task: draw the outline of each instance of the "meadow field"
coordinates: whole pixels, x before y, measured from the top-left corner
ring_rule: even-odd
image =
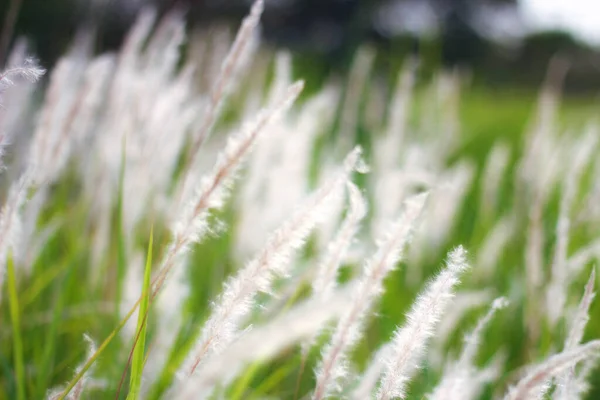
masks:
[[[600,397],[600,310],[594,301],[596,260],[600,257],[600,180],[598,98],[561,96],[567,65],[554,59],[538,92],[508,88],[493,89],[471,81],[465,73],[442,70],[424,79],[417,60],[407,59],[391,80],[382,78],[374,66],[375,54],[367,48],[358,52],[347,77],[332,77],[319,86],[309,81],[291,55],[259,47],[258,29],[263,3],[258,0],[236,34],[186,32],[183,16],[173,12],[159,21],[151,9],[141,14],[119,53],[93,56],[89,38],[82,34],[55,67],[45,72],[21,42],[13,48],[8,68],[0,74],[0,147],[2,156],[0,238],[0,399],[396,399],[592,399]]]

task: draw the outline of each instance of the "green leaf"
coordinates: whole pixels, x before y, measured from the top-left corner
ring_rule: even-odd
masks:
[[[69,393],[97,359],[98,359],[115,337],[121,330],[139,307],[143,299],[144,298],[140,297],[125,316],[116,327],[98,348],[96,352],[92,355],[68,384],[57,400],[64,400]]]
[[[126,400],[135,400],[138,398],[145,359],[145,343],[147,328],[147,319],[151,293],[151,275],[152,257],[153,235],[153,229],[151,229],[150,239],[148,247],[142,292],[142,299],[140,305],[138,316],[136,341],[134,343],[133,357],[132,361],[130,379],[130,389]]]

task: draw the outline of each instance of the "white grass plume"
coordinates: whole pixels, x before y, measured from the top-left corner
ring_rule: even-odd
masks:
[[[46,70],[38,65],[37,61],[28,57],[22,65],[12,67],[0,72],[0,92],[7,87],[15,85],[17,78],[22,78],[34,83],[38,81],[46,72]]]
[[[174,8],[167,13],[160,21],[146,46],[144,61],[148,68],[153,70],[153,78],[159,81],[169,77],[173,72],[177,70],[177,65],[181,58],[180,48],[185,42],[186,37],[185,28],[184,17],[181,9]]]
[[[0,297],[2,292],[4,277],[8,255],[13,249],[18,248],[21,236],[22,221],[21,220],[21,209],[27,199],[27,193],[31,185],[31,174],[25,172],[18,181],[12,183],[6,200],[0,213]]]
[[[209,103],[203,117],[205,122],[194,136],[190,152],[191,158],[189,165],[193,165],[193,161],[202,145],[209,136],[221,108],[231,88],[234,78],[238,71],[245,63],[249,50],[252,46],[254,38],[264,7],[264,0],[256,0],[253,5],[249,14],[244,20],[237,34],[233,44],[222,65],[220,73],[216,79],[212,89]]]
[[[436,326],[453,296],[453,289],[459,282],[459,275],[468,268],[465,250],[459,246],[449,254],[446,267],[428,286],[418,298],[407,316],[407,321],[404,327],[396,331],[393,341],[392,352],[388,357],[387,364],[377,396],[381,400],[386,400],[394,398],[405,398],[406,394],[405,385],[419,366],[427,342],[433,335]]]
[[[86,388],[86,385],[90,379],[91,371],[92,370],[88,369],[69,392],[66,397],[67,400],[78,400],[82,399],[83,392]],[[93,340],[86,334],[84,336],[85,341],[88,343],[88,349],[86,358],[84,362],[76,369],[75,374],[77,375],[81,370],[81,369],[86,363],[97,351],[97,347]],[[59,388],[50,392],[47,396],[48,400],[56,400],[60,398],[63,393],[63,390]]]
[[[490,290],[483,289],[478,291],[462,291],[456,294],[452,306],[443,316],[436,329],[436,334],[430,345],[429,356],[429,362],[432,366],[441,368],[443,363],[447,358],[446,344],[448,340],[468,311],[489,304],[493,299],[492,294]]]
[[[347,355],[360,338],[364,326],[365,320],[375,301],[383,293],[383,281],[387,274],[394,269],[402,254],[405,246],[411,237],[415,221],[421,213],[426,199],[427,194],[420,194],[406,200],[404,211],[400,217],[391,227],[384,238],[380,242],[376,253],[365,262],[364,268],[351,304],[340,320],[329,343],[325,347],[322,352],[322,358],[315,371],[316,379],[316,385],[312,398],[317,400],[325,398],[339,391],[340,380],[347,375]]]
[[[77,117],[77,110],[81,104],[82,86],[85,71],[89,62],[87,51],[89,40],[82,40],[75,44],[70,52],[58,61],[49,78],[49,86],[45,94],[44,101],[30,146],[28,157],[29,166],[33,171],[33,180],[37,183],[52,183],[60,177],[66,166],[73,148],[72,126]]]
[[[256,295],[260,292],[270,292],[272,282],[275,276],[288,275],[290,259],[294,252],[301,247],[316,224],[325,216],[329,205],[342,195],[344,186],[357,165],[361,150],[357,148],[346,158],[345,165],[339,173],[320,187],[296,213],[269,237],[265,246],[251,261],[226,283],[224,291],[214,306],[211,315],[202,330],[201,337],[190,352],[181,369],[184,375],[192,375],[198,366],[207,356],[220,351],[232,341],[239,334],[238,330],[243,320],[250,313]]]
[[[347,187],[349,198],[349,210],[341,226],[334,239],[328,244],[326,253],[323,259],[317,268],[317,273],[312,285],[315,295],[325,298],[335,289],[338,271],[341,264],[359,228],[360,223],[366,214],[367,208],[366,202],[357,186],[353,182],[348,182]]]
[[[15,249],[20,241],[21,227],[21,209],[26,200],[28,190],[30,189],[32,182],[32,174],[30,169],[28,168],[17,181],[12,183],[7,197],[0,213],[0,297],[2,292],[7,257],[11,249]],[[33,59],[27,59],[23,65],[7,69],[0,73],[0,93],[2,89],[15,84],[14,80],[17,76],[22,77],[34,82],[41,78],[45,72],[44,68],[39,67]],[[0,167],[3,150],[3,146],[7,144],[4,140],[4,133],[0,131]]]
[[[12,171],[18,172],[22,169],[21,166],[24,161],[24,149],[27,144],[26,135],[20,134],[31,131],[31,125],[30,110],[36,85],[18,85],[16,81],[11,80],[11,84],[0,81],[0,173],[3,173],[5,166],[2,161],[4,157],[5,149],[11,145],[11,153],[19,156],[15,159],[11,160]],[[27,54],[28,50],[24,37],[16,40],[7,62],[10,69],[13,66],[26,66],[28,62]]]
[[[503,400],[528,400],[534,398],[541,398],[548,389],[550,380],[564,371],[581,361],[591,358],[595,358],[599,355],[600,347],[600,340],[595,340],[563,352],[552,356],[539,364],[531,368],[530,372],[525,375],[514,387],[510,388]]]
[[[236,260],[246,260],[260,249],[271,232],[278,227],[281,222],[289,216],[294,206],[302,201],[312,189],[309,180],[311,162],[316,135],[320,133],[320,126],[330,119],[332,97],[319,95],[296,108],[296,112],[288,118],[283,119],[269,129],[278,133],[259,143],[248,164],[241,186],[240,194],[236,198],[237,213],[235,246]],[[287,87],[291,68],[287,56],[277,56],[274,79],[269,90],[267,103],[271,103]],[[327,170],[323,168],[318,174],[322,177],[328,176]],[[254,106],[249,107],[245,114],[253,114]],[[332,218],[327,219],[337,221],[338,212],[332,214]],[[326,222],[320,225],[319,233],[329,224]],[[343,204],[339,203],[340,212]]]
[[[315,335],[330,320],[342,313],[351,298],[352,286],[333,290],[327,299],[313,297],[296,306],[291,310],[272,320],[247,332],[229,346],[220,354],[207,360],[203,365],[199,366],[197,374],[175,390],[179,399],[194,399],[203,398],[213,385],[220,383],[226,383],[236,376],[246,364],[255,361],[262,361],[270,359],[283,349],[300,340]]]
[[[564,350],[568,350],[574,348],[580,343],[583,338],[585,327],[589,319],[589,308],[595,296],[594,289],[596,277],[594,268],[585,287],[584,293],[573,319],[570,324],[570,329],[565,343]],[[556,389],[554,396],[554,400],[566,400],[579,398],[586,388],[585,382],[586,378],[585,374],[576,374],[573,367],[556,377]]]
[[[339,269],[358,230],[361,222],[367,211],[367,205],[365,200],[357,186],[350,181],[346,184],[349,197],[349,210],[340,227],[336,235],[328,245],[325,255],[317,267],[316,274],[312,282],[313,296],[323,299],[327,299],[336,288]],[[306,357],[310,348],[313,345],[314,337],[312,337],[303,344],[303,356]]]
[[[240,133],[229,138],[225,148],[218,158],[211,172],[201,180],[199,188],[188,201],[172,229],[174,238],[168,248],[159,274],[159,278],[154,290],[158,291],[177,259],[187,253],[189,245],[200,240],[206,233],[208,229],[207,220],[210,210],[222,207],[236,173],[249,152],[267,125],[282,112],[288,108],[298,96],[303,87],[303,82],[297,82],[289,88],[283,99],[271,109],[261,111],[255,121],[244,127]]]
[[[573,163],[572,163],[563,179],[563,187],[556,230],[556,241],[551,270],[551,278],[546,293],[546,310],[551,327],[555,326],[563,311],[566,301],[568,287],[571,280],[567,265],[567,255],[571,225],[570,214],[576,199],[577,192],[581,178],[589,161],[594,154],[597,147],[597,132],[592,130],[577,142],[572,152]]]
[[[411,265],[420,265],[424,262],[437,262],[427,258],[432,254],[436,254],[436,250],[440,250],[449,239],[450,234],[456,222],[456,217],[460,212],[460,208],[465,202],[467,194],[475,176],[475,166],[470,162],[464,161],[457,164],[451,169],[441,172],[437,182],[430,191],[430,199],[422,223],[422,228],[416,233],[407,258]],[[406,279],[408,285],[412,286],[419,285],[424,280],[419,268],[409,269]]]
[[[444,344],[452,333],[466,312],[472,308],[487,304],[491,301],[491,295],[489,291],[485,290],[470,292],[459,292],[455,297],[451,309],[447,311],[441,320],[437,328],[433,344],[434,348],[430,350],[430,358],[429,362],[435,366],[439,366],[445,358]],[[351,398],[357,400],[362,400],[370,397],[381,376],[384,369],[387,355],[392,353],[392,349],[393,343],[389,342],[380,347],[372,358],[365,371],[360,378],[359,382],[352,392]],[[493,364],[492,366],[479,373],[482,379],[492,374],[496,368]]]
[[[445,373],[440,383],[429,396],[430,400],[434,400],[475,399],[479,392],[483,383],[494,377],[481,373],[487,371],[479,371],[473,363],[479,347],[484,329],[489,323],[497,311],[507,306],[508,302],[505,298],[499,298],[493,301],[491,308],[484,317],[480,319],[472,332],[466,337],[464,346],[460,357],[456,362],[449,365],[445,368]]]
[[[483,318],[480,319],[474,329],[465,340],[465,346],[458,362],[459,366],[465,366],[473,363],[481,342],[483,331],[491,321],[497,311],[502,309],[508,306],[508,299],[501,297],[494,300],[490,309]]]
[[[583,295],[576,313],[572,321],[568,336],[565,343],[565,349],[573,348],[580,343],[583,337],[585,327],[589,319],[589,309],[595,296],[594,289],[596,278],[596,273],[595,268],[593,268],[585,288]]]
[[[543,212],[549,193],[557,176],[556,168],[552,169],[546,161],[550,159],[554,159],[558,156],[555,141],[557,111],[561,98],[559,90],[564,80],[567,68],[563,63],[555,59],[550,64],[544,85],[539,96],[536,114],[527,134],[525,150],[517,168],[518,185],[525,194],[527,204],[530,204],[528,214],[528,224],[524,259],[526,270],[527,296],[528,302],[526,312],[526,316],[528,335],[531,341],[535,341],[539,337],[540,313],[538,299],[541,286],[545,279],[543,250],[545,242],[543,227]]]
[[[157,374],[157,367],[161,368],[181,322],[179,316],[170,315],[188,296],[189,286],[185,281],[185,259],[190,245],[202,239],[209,229],[207,220],[211,211],[220,208],[224,203],[238,171],[259,138],[266,133],[266,127],[284,111],[289,107],[299,94],[303,86],[301,81],[290,86],[280,99],[272,108],[263,110],[259,113],[254,122],[243,127],[241,131],[228,139],[224,150],[218,155],[214,166],[207,176],[202,178],[198,191],[190,196],[187,205],[180,213],[173,228],[173,239],[166,251],[159,271],[155,279],[154,292],[157,296],[156,304],[159,315],[166,315],[166,319],[172,323],[168,328],[161,326],[158,330],[159,345],[150,356],[153,363],[146,373],[152,375]],[[171,277],[168,281],[168,276],[177,264]]]

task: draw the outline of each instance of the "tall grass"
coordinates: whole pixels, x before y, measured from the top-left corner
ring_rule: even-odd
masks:
[[[486,112],[479,103],[460,108],[462,83],[458,74],[441,72],[429,83],[417,82],[418,64],[408,61],[393,89],[377,83],[372,53],[359,53],[345,90],[334,82],[310,97],[302,94],[303,82],[295,80],[290,56],[271,56],[256,45],[263,1],[257,1],[227,51],[223,32],[186,34],[182,15],[176,11],[157,21],[153,10],[143,11],[118,54],[91,56],[89,41],[79,39],[48,75],[47,85],[32,86],[45,72],[16,45],[5,72],[1,73],[0,145],[5,164],[0,229],[0,398],[36,399],[137,398],[339,398],[526,399],[548,396],[559,399],[593,398],[600,390],[600,381],[592,375],[599,353],[600,320],[595,318],[593,261],[600,255],[596,228],[600,222],[600,167],[596,121],[581,123],[561,107],[560,85],[566,71],[554,63],[525,133],[514,132],[514,118],[492,130],[497,136],[472,135],[486,116],[502,112],[501,98]]]

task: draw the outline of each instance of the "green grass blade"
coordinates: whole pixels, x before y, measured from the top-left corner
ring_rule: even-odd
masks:
[[[244,396],[256,374],[265,363],[259,360],[260,361],[256,361],[248,366],[244,374],[237,382],[230,397],[233,400],[240,400]],[[283,313],[291,308],[296,301],[301,295],[304,288],[302,284],[290,297],[286,302],[280,313]]]
[[[33,281],[28,287],[24,289],[21,295],[21,306],[24,308],[33,303],[43,291],[54,284],[56,280],[70,265],[70,264],[66,262],[64,263],[56,263],[59,265],[50,267],[47,269],[42,271],[37,275],[35,276]]]
[[[251,386],[251,382],[258,370],[262,367],[264,363],[260,361],[256,361],[246,368],[246,371],[238,381],[234,388],[232,393],[230,396],[231,400],[238,400],[242,399],[244,395],[248,390]]]
[[[65,309],[72,300],[78,288],[77,269],[81,264],[81,255],[75,246],[69,252],[69,257],[65,261],[66,267],[59,267],[65,271],[65,275],[62,279],[58,280],[53,289],[55,298],[52,303],[51,312],[52,317],[47,329],[44,330],[44,344],[41,358],[38,362],[36,372],[36,388],[35,397],[43,397],[51,383],[53,373],[56,367],[56,356],[59,352],[60,332],[63,328],[63,314]]]
[[[15,371],[15,378],[17,389],[17,400],[25,400],[25,377],[24,368],[23,345],[20,326],[20,311],[17,292],[17,287],[14,264],[11,253],[8,254],[7,261],[7,282],[11,321],[13,332],[13,352]]]
[[[126,316],[122,319],[118,325],[110,334],[98,348],[97,350],[88,360],[74,377],[68,384],[57,400],[64,400],[69,393],[92,365],[100,356],[128,321],[137,309],[140,304],[142,299],[140,298],[132,307]]]
[[[99,357],[125,325],[141,304],[143,298],[141,295],[126,315],[98,348],[96,352],[93,354],[69,383],[57,399],[58,400],[64,400],[69,393],[92,365]],[[162,278],[164,274],[159,274],[151,281],[151,286],[156,284],[156,282]],[[150,297],[153,299],[154,293],[150,293]]]
[[[261,398],[268,397],[267,394],[269,391],[273,389],[279,384],[297,368],[293,360],[285,365],[277,369],[267,377],[254,389],[252,393],[246,397],[251,399],[256,398]]]
[[[153,229],[151,229],[150,239],[148,247],[146,264],[145,266],[144,279],[142,291],[142,299],[139,310],[136,332],[139,332],[136,342],[134,344],[133,357],[130,378],[130,387],[127,400],[137,400],[139,392],[145,357],[145,343],[147,327],[147,315],[150,301],[151,287],[152,245],[153,247]]]

